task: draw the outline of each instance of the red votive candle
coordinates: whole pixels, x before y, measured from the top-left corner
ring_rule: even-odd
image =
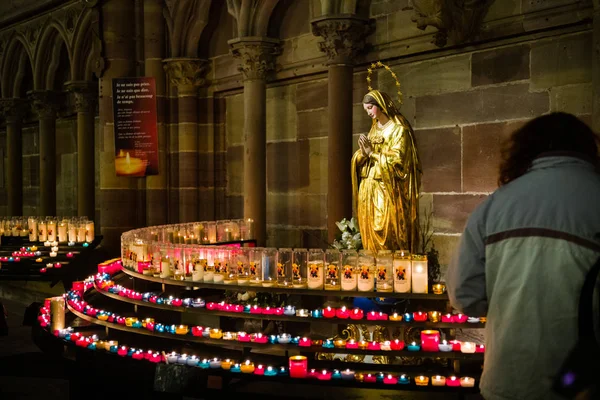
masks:
[[[421,350],[427,352],[435,352],[439,351],[439,344],[440,336],[439,331],[435,330],[424,330],[420,332],[421,342]]]
[[[358,349],[358,342],[355,341],[357,340],[351,339],[347,341],[346,346],[347,349]]]
[[[442,315],[441,320],[441,322],[447,323],[451,323],[454,322],[452,314],[449,313],[447,314]]]
[[[425,322],[427,319],[427,313],[421,312],[422,311],[418,311],[413,313],[413,318],[415,322]]]
[[[250,342],[250,335],[249,335],[245,332],[238,332],[237,339],[240,342]]]
[[[262,314],[262,308],[256,305],[255,305],[250,308],[250,313],[253,314]]]
[[[395,339],[391,341],[390,346],[391,350],[398,351],[403,350],[405,344],[404,341],[397,339]]]
[[[368,350],[380,350],[381,348],[380,343],[374,341],[370,341],[367,347]]]
[[[303,347],[310,347],[311,345],[311,341],[310,339],[306,337],[303,337],[299,340],[298,345],[298,346]]]
[[[321,370],[317,375],[318,380],[322,380],[326,381],[327,380],[331,380],[332,374],[332,373],[326,370]]]
[[[260,343],[262,344],[267,343],[268,339],[268,337],[267,336],[262,334],[262,333],[251,334],[251,341],[256,343]]]
[[[390,374],[389,374],[384,377],[383,382],[385,384],[396,384],[398,380],[397,377],[394,376]]]
[[[452,345],[452,351],[456,351],[460,352],[461,350],[461,342],[457,340],[452,340],[448,342]]]
[[[297,355],[289,358],[289,374],[291,378],[306,378],[308,373],[307,363],[307,359],[305,356]]]
[[[378,313],[374,311],[371,311],[367,313],[367,320],[373,321],[371,320],[378,320]]]
[[[216,310],[217,308],[217,303],[213,302],[210,302],[206,304],[206,309],[209,310]]]
[[[354,308],[350,314],[350,319],[355,320],[359,320],[363,318],[364,316],[364,311],[358,308]]]
[[[453,316],[453,322],[456,323],[464,323],[466,322],[468,318],[466,315],[462,314],[456,314],[454,315]]]
[[[274,314],[274,309],[270,307],[266,306],[268,307],[263,308],[261,313],[265,315],[270,315]],[[263,373],[264,375],[264,370]]]
[[[485,345],[481,344],[482,345],[477,345],[475,351],[477,353],[484,353],[485,351]]]
[[[379,312],[377,316],[377,320],[388,320],[388,314],[381,312]]]
[[[256,375],[264,375],[264,370],[265,370],[263,365],[261,364],[260,364],[255,368],[254,373]]]
[[[460,379],[455,376],[451,376],[446,379],[446,386],[453,387],[460,387]]]
[[[350,311],[344,306],[336,310],[336,317],[340,319],[346,319],[350,317]]]
[[[336,309],[329,306],[323,309],[323,317],[326,318],[331,318],[335,317],[336,313]]]
[[[368,383],[375,383],[376,381],[376,376],[372,374],[369,373],[369,374],[364,375],[363,382]]]

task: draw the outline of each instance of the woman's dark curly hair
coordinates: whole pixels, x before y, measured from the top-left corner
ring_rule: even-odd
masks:
[[[502,186],[525,174],[530,167],[533,160],[543,153],[558,153],[562,152],[577,153],[598,166],[598,138],[586,124],[573,115],[562,112],[555,112],[550,114],[538,117],[528,122],[522,127],[514,132],[505,143],[502,152],[502,159],[499,170],[498,186]]]

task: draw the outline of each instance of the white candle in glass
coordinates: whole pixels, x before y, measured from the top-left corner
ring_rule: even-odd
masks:
[[[86,238],[84,239],[88,242],[92,242],[94,239],[95,232],[94,227],[94,222],[92,221],[86,221],[85,226]]]
[[[475,379],[471,377],[465,376],[467,377],[461,377],[460,379],[460,383],[461,387],[474,387],[475,381]]]
[[[431,380],[432,386],[445,386],[446,382],[446,378],[444,376],[436,375],[437,376],[432,376]]]
[[[426,256],[422,255],[413,255],[412,264],[412,293],[428,293],[428,281],[427,260]]]
[[[476,344],[473,342],[461,342],[461,352],[464,353],[475,353],[476,349]]]

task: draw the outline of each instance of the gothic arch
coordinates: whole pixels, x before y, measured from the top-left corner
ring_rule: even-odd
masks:
[[[200,39],[206,26],[209,22],[210,11],[212,3],[211,0],[180,0],[176,2],[168,3],[163,14],[165,18],[168,30],[169,38],[169,54],[171,58],[187,57],[192,58],[197,58]]]
[[[89,59],[93,50],[93,44],[92,13],[92,9],[86,9],[81,17],[78,21],[74,31],[74,37],[72,45],[71,70],[71,76],[73,81],[84,80],[89,77],[86,74],[86,70],[89,64]]]
[[[62,28],[56,23],[52,22],[45,27],[38,45],[35,58],[35,65],[34,88],[37,90],[47,90],[57,89],[54,84],[56,75],[59,67],[64,67],[63,57],[62,53],[66,50],[67,54],[69,72],[71,69],[71,52]]]
[[[369,18],[370,4],[371,0],[321,0],[321,16],[335,15],[350,14],[365,18]]]
[[[227,0],[227,6],[228,12],[237,20],[237,29],[238,37],[267,37],[271,16],[279,0]]]
[[[32,67],[30,54],[28,53],[25,39],[19,34],[15,34],[11,39],[6,51],[2,68],[2,97],[7,98],[16,97],[25,97],[22,88],[23,79],[28,75],[32,74]],[[30,77],[33,81],[33,76]]]

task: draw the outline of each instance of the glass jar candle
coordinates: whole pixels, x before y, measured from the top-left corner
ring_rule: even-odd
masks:
[[[298,248],[293,250],[292,261],[292,286],[295,288],[307,288],[307,279],[308,257],[308,250],[304,248]]]
[[[377,292],[393,292],[393,278],[392,271],[393,257],[393,253],[389,250],[381,250],[377,252],[376,259],[376,284]]]
[[[289,373],[290,377],[295,378],[306,378],[308,372],[308,368],[307,357],[299,355],[289,357]]]
[[[320,249],[310,249],[308,256],[307,284],[309,289],[323,289],[324,281],[323,271],[324,269],[324,252]]]
[[[263,255],[262,262],[263,273],[262,286],[265,287],[274,287],[277,283],[277,256],[278,252],[277,248],[265,248]]]
[[[357,291],[357,270],[358,254],[356,250],[350,249],[345,249],[341,251],[341,265],[342,265],[340,273],[341,290],[348,291]]]
[[[359,272],[357,285],[359,291],[367,292],[374,290],[374,278],[373,274],[375,267],[375,259],[374,254],[371,250],[363,249],[358,252],[358,268]]]
[[[249,284],[257,286],[262,284],[262,280],[263,274],[262,268],[263,256],[265,252],[265,248],[256,247],[252,249],[250,253],[249,264]]]
[[[341,290],[340,281],[340,274],[341,254],[339,250],[335,249],[327,249],[325,253],[325,263],[326,267],[325,278],[325,284],[324,286],[325,290]]]
[[[276,264],[277,274],[277,285],[281,287],[288,287],[292,285],[292,270],[293,252],[291,248],[280,248],[277,254]]]
[[[412,256],[412,293],[428,293],[428,276],[427,255],[416,255],[416,254]]]
[[[400,250],[395,252],[393,256],[394,288],[394,292],[401,293],[407,293],[411,291],[411,257],[410,253],[406,250]]]

